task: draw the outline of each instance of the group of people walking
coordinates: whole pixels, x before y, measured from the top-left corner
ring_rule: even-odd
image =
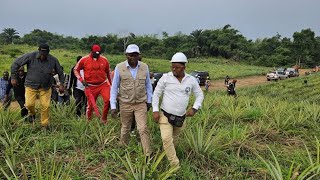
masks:
[[[109,62],[107,58],[101,55],[102,53],[100,46],[96,44],[91,47],[91,51],[87,56],[77,58],[77,63],[72,69],[68,87],[65,87],[65,76],[57,58],[51,55],[49,46],[46,44],[40,44],[38,51],[28,53],[16,59],[11,66],[11,84],[13,88],[20,86],[19,80],[21,68],[25,65],[27,66],[27,72],[24,83],[25,91],[24,95],[25,99],[23,116],[27,116],[27,120],[31,122],[35,122],[35,101],[38,95],[40,102],[40,123],[43,128],[49,126],[49,109],[53,83],[52,70],[56,72],[56,79],[60,83],[55,87],[59,93],[63,93],[73,86],[73,95],[75,96],[77,107],[77,115],[81,117],[81,107],[87,98],[86,117],[89,122],[92,118],[92,112],[93,110],[105,125],[108,122],[107,117],[109,109],[111,109],[111,116],[116,119],[120,111],[121,130],[120,141],[120,145],[128,145],[132,121],[136,121],[137,129],[139,133],[144,154],[149,157],[152,153],[150,138],[150,133],[147,124],[147,112],[152,108],[154,121],[159,124],[162,141],[164,150],[172,166],[179,166],[179,161],[174,147],[177,141],[178,136],[186,125],[185,118],[189,116],[192,117],[200,108],[204,97],[203,93],[196,79],[185,72],[186,66],[188,62],[187,58],[183,53],[179,52],[172,56],[171,63],[171,71],[163,75],[159,81],[153,92],[153,88],[148,65],[141,61],[141,53],[139,47],[135,44],[131,44],[127,46],[125,53],[126,60],[116,65],[112,80],[111,75]],[[101,116],[97,108],[96,101],[100,94],[104,104]],[[194,94],[195,100],[193,106],[188,109],[189,100],[190,94]],[[160,104],[160,97],[163,97]]]

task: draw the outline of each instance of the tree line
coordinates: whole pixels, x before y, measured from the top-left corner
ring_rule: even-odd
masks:
[[[122,54],[127,44],[136,43],[142,49],[144,56],[151,57],[169,59],[175,52],[180,51],[184,52],[189,58],[208,57],[220,57],[228,59],[232,61],[244,62],[249,64],[274,67],[299,65],[305,67],[312,67],[319,65],[320,57],[320,37],[315,35],[314,31],[310,29],[303,29],[299,32],[294,32],[291,38],[283,37],[279,34],[274,35],[273,37],[253,40],[248,39],[241,34],[238,30],[233,28],[229,25],[225,25],[223,28],[215,29],[198,29],[193,31],[189,34],[184,34],[180,32],[170,36],[165,31],[160,35],[142,35],[138,36],[133,33],[119,34],[109,34],[102,36],[91,35],[86,37],[79,38],[61,35],[43,30],[35,29],[28,34],[20,37],[18,31],[13,28],[5,28],[0,35],[0,44],[26,44],[36,46],[43,42],[47,43],[53,48],[61,48],[71,50],[89,50],[92,44],[96,43],[100,44],[103,50],[110,54]]]

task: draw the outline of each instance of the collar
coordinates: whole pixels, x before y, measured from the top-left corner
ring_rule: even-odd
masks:
[[[128,68],[132,68],[128,63],[128,61],[126,61],[126,67]],[[140,61],[138,61],[137,67],[135,68],[140,67],[141,63],[140,65]]]
[[[192,75],[190,75],[185,72],[185,76],[181,79],[183,80],[190,77]],[[168,72],[168,75],[176,78],[173,74],[172,72]]]
[[[40,59],[40,55],[39,51],[36,51],[36,58],[39,59]],[[47,61],[49,57],[49,56],[49,53],[46,59]]]

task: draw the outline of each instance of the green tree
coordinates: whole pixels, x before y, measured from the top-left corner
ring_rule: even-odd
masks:
[[[314,58],[313,60],[312,54],[317,46],[317,42],[315,38],[315,33],[310,29],[304,29],[300,32],[295,32],[293,35],[293,40],[292,49],[294,53],[294,56],[297,62],[297,64],[301,66],[302,64],[306,66],[312,66],[316,64],[316,60]]]
[[[192,48],[193,55],[195,56],[199,56],[201,54],[201,50],[203,46],[202,33],[202,29],[199,29],[192,31],[190,34],[193,38],[196,43],[196,46]]]
[[[20,34],[13,28],[4,28],[2,33],[1,34],[2,39],[4,40],[6,44],[13,44],[15,39],[19,39],[21,37],[17,34]]]

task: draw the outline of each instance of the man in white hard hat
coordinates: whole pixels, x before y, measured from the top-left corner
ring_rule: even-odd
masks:
[[[171,68],[172,72],[168,72],[161,77],[155,89],[152,100],[153,113],[153,117],[154,121],[159,123],[163,145],[163,147],[166,153],[167,157],[170,162],[171,166],[179,167],[179,160],[176,154],[175,145],[177,141],[178,136],[185,127],[187,125],[184,121],[185,117],[188,116],[192,117],[198,111],[201,106],[204,96],[202,91],[196,79],[192,76],[186,73],[185,72],[186,65],[187,61],[187,57],[183,53],[179,52],[172,56],[171,62],[172,64]],[[187,110],[189,98],[192,93],[195,95],[196,99],[192,107]],[[160,112],[159,105],[159,99],[163,93],[162,102],[160,106],[161,110]]]
[[[120,108],[121,132],[120,143],[126,146],[129,142],[130,134],[130,130],[133,119],[132,117],[134,116],[137,124],[137,128],[139,132],[144,153],[148,157],[151,153],[150,140],[149,131],[147,125],[147,110],[151,107],[152,91],[152,87],[149,75],[149,70],[147,64],[139,61],[140,57],[140,52],[139,47],[135,44],[129,44],[126,50],[126,56],[127,60],[121,63],[117,64],[115,69],[114,74],[111,90],[111,96],[110,100],[111,104],[111,114],[113,118],[117,117],[116,105],[118,96]]]

